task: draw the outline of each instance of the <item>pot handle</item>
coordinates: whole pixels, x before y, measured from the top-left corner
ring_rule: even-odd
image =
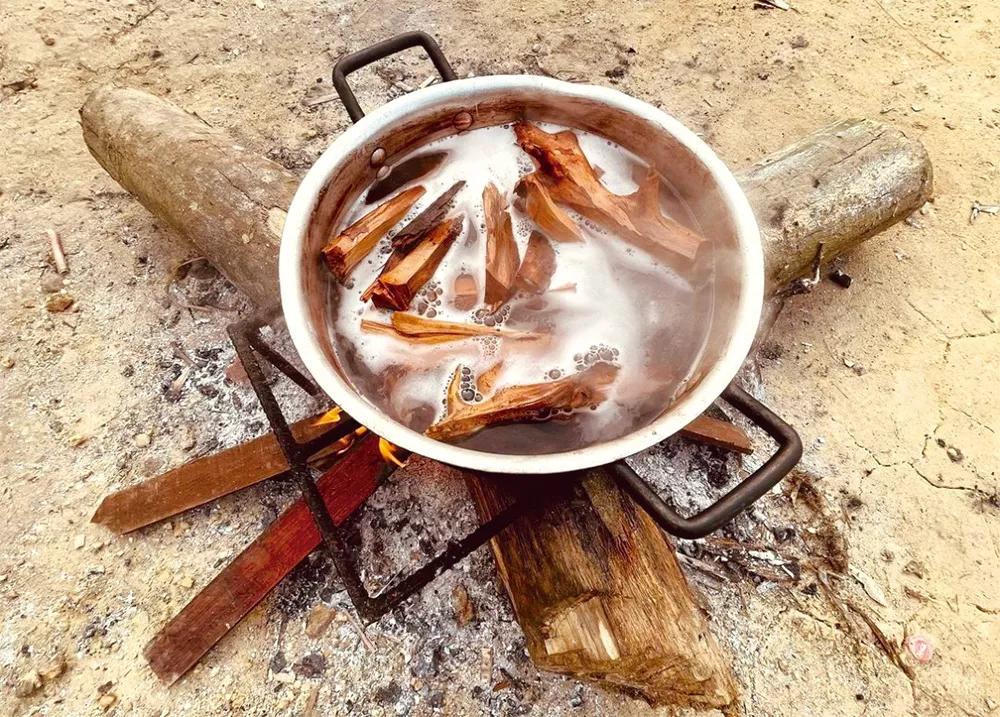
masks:
[[[722,394],[723,399],[770,435],[778,444],[778,451],[750,476],[711,506],[687,519],[671,509],[643,479],[623,460],[609,466],[610,474],[623,489],[627,491],[666,532],[687,539],[701,538],[727,523],[767,492],[791,471],[802,456],[802,441],[793,428],[734,382]]]
[[[374,62],[413,47],[419,46],[423,48],[440,74],[442,81],[450,81],[456,79],[456,74],[437,43],[430,35],[424,32],[416,31],[400,34],[361,50],[344,56],[335,65],[333,71],[333,84],[350,118],[355,123],[365,116],[347,81],[347,75]]]

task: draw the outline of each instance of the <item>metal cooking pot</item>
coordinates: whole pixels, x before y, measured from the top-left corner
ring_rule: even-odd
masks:
[[[435,41],[424,33],[406,33],[341,59],[334,70],[334,84],[355,124],[334,141],[311,168],[297,190],[284,224],[279,267],[283,312],[297,352],[319,385],[352,417],[378,435],[407,450],[455,466],[495,473],[516,474],[568,473],[610,464],[613,476],[670,532],[691,537],[712,531],[762,495],[788,473],[801,456],[801,441],[789,426],[732,382],[750,350],[762,310],[764,275],[760,235],[751,207],[731,172],[702,140],[672,117],[646,103],[611,89],[528,75],[457,78]],[[555,123],[600,134],[640,156],[658,170],[689,205],[707,237],[725,251],[716,251],[716,293],[709,331],[689,388],[679,400],[652,422],[620,438],[569,451],[537,455],[497,454],[438,442],[412,430],[384,414],[355,389],[338,364],[328,306],[328,275],[320,260],[320,250],[346,210],[375,177],[378,168],[432,140],[464,130],[525,119]],[[745,481],[705,512],[687,520],[674,513],[622,460],[675,434],[720,397],[755,421],[780,444],[777,453]],[[444,82],[405,94],[365,116],[347,82],[346,75],[376,60],[414,46],[423,46]]]

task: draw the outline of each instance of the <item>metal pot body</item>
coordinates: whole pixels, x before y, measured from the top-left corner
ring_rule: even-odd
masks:
[[[759,323],[763,297],[764,277],[760,235],[751,207],[731,172],[704,142],[671,115],[615,90],[534,76],[489,76],[443,82],[405,95],[362,117],[339,137],[321,156],[303,180],[287,213],[280,254],[280,282],[284,315],[298,354],[319,385],[351,416],[378,435],[410,451],[452,465],[489,472],[516,474],[562,473],[608,464],[657,444],[700,415],[729,385],[748,354]],[[571,451],[536,455],[514,455],[484,452],[438,442],[408,428],[383,413],[356,390],[339,365],[330,313],[327,270],[320,263],[320,250],[356,198],[376,177],[371,155],[378,149],[384,150],[387,164],[434,139],[467,129],[470,116],[473,128],[524,120],[555,123],[599,134],[630,150],[652,165],[690,206],[704,233],[715,245],[715,300],[704,320],[711,324],[688,390],[668,410],[647,425],[625,436]]]

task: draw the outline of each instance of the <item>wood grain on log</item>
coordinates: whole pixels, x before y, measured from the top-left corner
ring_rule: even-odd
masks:
[[[92,92],[80,112],[84,139],[92,155],[117,182],[133,194],[155,216],[164,221],[192,244],[259,307],[274,303],[278,294],[277,253],[287,208],[300,179],[279,165],[244,148],[225,133],[211,127],[171,103],[143,91],[107,85]]]
[[[652,702],[724,707],[735,702],[736,690],[732,674],[694,603],[674,555],[660,531],[605,475],[591,474],[572,503],[552,509],[546,519],[515,524],[495,540],[492,547],[534,661],[544,668],[627,688]],[[170,104],[142,92],[104,88],[91,95],[81,112],[87,145],[104,168],[149,209],[198,245],[201,252],[259,304],[276,300],[276,239],[267,221],[288,206],[297,181],[292,174],[234,144],[231,140]],[[774,289],[808,272],[819,242],[825,243],[827,260],[918,209],[930,192],[930,164],[922,145],[879,123],[859,120],[823,130],[739,174],[763,228],[769,282]],[[475,480],[471,489],[481,516],[488,519],[508,500],[509,485]]]
[[[768,287],[771,294],[810,273],[819,245],[823,245],[824,264],[854,249],[861,242],[900,221],[929,200],[932,192],[932,165],[924,146],[899,130],[873,120],[845,120],[822,129],[738,172],[736,176],[752,205],[762,232]]]
[[[738,692],[727,658],[720,650],[692,596],[671,547],[652,520],[602,471],[591,472],[582,480],[569,500],[556,503],[542,514],[514,525],[491,543],[493,552],[535,665],[545,669],[618,687],[658,704],[724,708],[734,702]],[[466,483],[483,516],[507,507],[518,478],[484,477]]]

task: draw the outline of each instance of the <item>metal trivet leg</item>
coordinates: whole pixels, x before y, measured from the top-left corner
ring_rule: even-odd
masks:
[[[259,359],[264,359],[311,396],[319,395],[319,387],[265,341],[260,333],[261,327],[278,312],[273,310],[258,313],[248,320],[229,325],[228,333],[289,466],[285,475],[295,480],[311,513],[346,591],[361,619],[367,623],[373,622],[418,592],[434,579],[489,541],[514,521],[530,512],[542,509],[563,494],[573,481],[562,478],[548,482],[553,489],[533,493],[530,500],[521,498],[460,540],[449,542],[442,553],[377,595],[369,594],[362,581],[341,529],[336,525],[315,483],[316,473],[307,460],[318,450],[350,434],[360,426],[348,417],[331,432],[311,441],[299,442],[293,436],[288,423],[266,379]],[[382,480],[393,472],[395,466],[388,462]]]

